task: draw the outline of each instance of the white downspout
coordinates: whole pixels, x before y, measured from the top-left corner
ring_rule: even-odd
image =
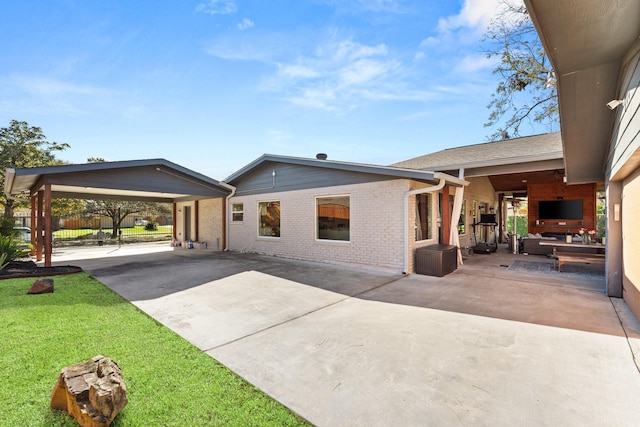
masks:
[[[231,190],[231,192],[225,199],[226,206],[225,213],[224,223],[225,229],[225,235],[226,237],[224,246],[223,251],[228,251],[230,237],[229,230],[230,232],[229,222],[229,218],[230,210],[229,212],[230,205],[229,207],[230,198],[234,197],[236,193],[236,187],[231,185],[224,182],[218,182],[223,186]]]
[[[408,218],[408,213],[409,197],[413,195],[436,192],[442,190],[447,183],[447,179],[452,182],[462,186],[467,186],[469,183],[462,178],[464,171],[462,168],[460,172],[461,177],[457,179],[449,175],[438,172],[434,173],[434,178],[439,180],[439,183],[434,186],[408,191],[405,195],[404,200],[404,219],[405,223],[404,242],[404,274],[408,274],[409,266],[409,238],[410,226]]]
[[[406,193],[404,199],[404,220],[405,224],[404,241],[404,274],[408,274],[409,266],[409,238],[410,226],[408,218],[409,210],[409,197],[413,195],[436,192],[444,188],[446,182],[446,178],[437,173],[433,177],[438,176],[439,182],[437,185],[420,189],[411,190]]]

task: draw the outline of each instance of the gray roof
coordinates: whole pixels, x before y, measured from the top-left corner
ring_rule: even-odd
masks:
[[[448,176],[431,171],[410,169],[392,166],[384,166],[347,162],[285,156],[269,154],[265,154],[234,173],[222,181],[232,185],[244,176],[248,174],[263,164],[270,162],[290,164],[328,169],[388,176],[394,178],[401,178],[414,179],[422,181],[435,182],[441,178],[445,178],[451,185],[466,185],[465,181],[452,176]]]
[[[201,198],[209,198],[224,197],[232,191],[228,186],[206,176],[183,167],[164,159],[147,159],[125,161],[65,165],[29,168],[7,169],[4,186],[5,193],[11,195],[30,195],[44,188],[45,183],[51,185],[53,197],[98,198],[168,202]]]
[[[557,160],[563,158],[562,141],[560,132],[551,133],[472,145],[447,149],[396,163],[391,166],[405,168],[425,170],[452,170],[462,168],[499,166],[507,164],[527,163],[535,161]]]

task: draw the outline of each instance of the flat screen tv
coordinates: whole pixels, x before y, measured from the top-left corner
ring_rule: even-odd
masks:
[[[552,200],[548,201],[539,201],[539,219],[578,220],[583,219],[583,205],[582,200]]]

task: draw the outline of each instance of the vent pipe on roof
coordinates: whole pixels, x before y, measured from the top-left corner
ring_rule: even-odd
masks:
[[[319,153],[317,154],[316,155],[316,159],[321,160],[327,160],[327,154],[323,153]]]

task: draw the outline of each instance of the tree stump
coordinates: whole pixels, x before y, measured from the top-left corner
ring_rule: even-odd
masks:
[[[81,427],[107,427],[127,404],[126,389],[120,368],[116,362],[105,356],[98,355],[87,361],[69,367],[63,368],[54,387],[51,399],[51,408],[65,410],[75,419]]]

